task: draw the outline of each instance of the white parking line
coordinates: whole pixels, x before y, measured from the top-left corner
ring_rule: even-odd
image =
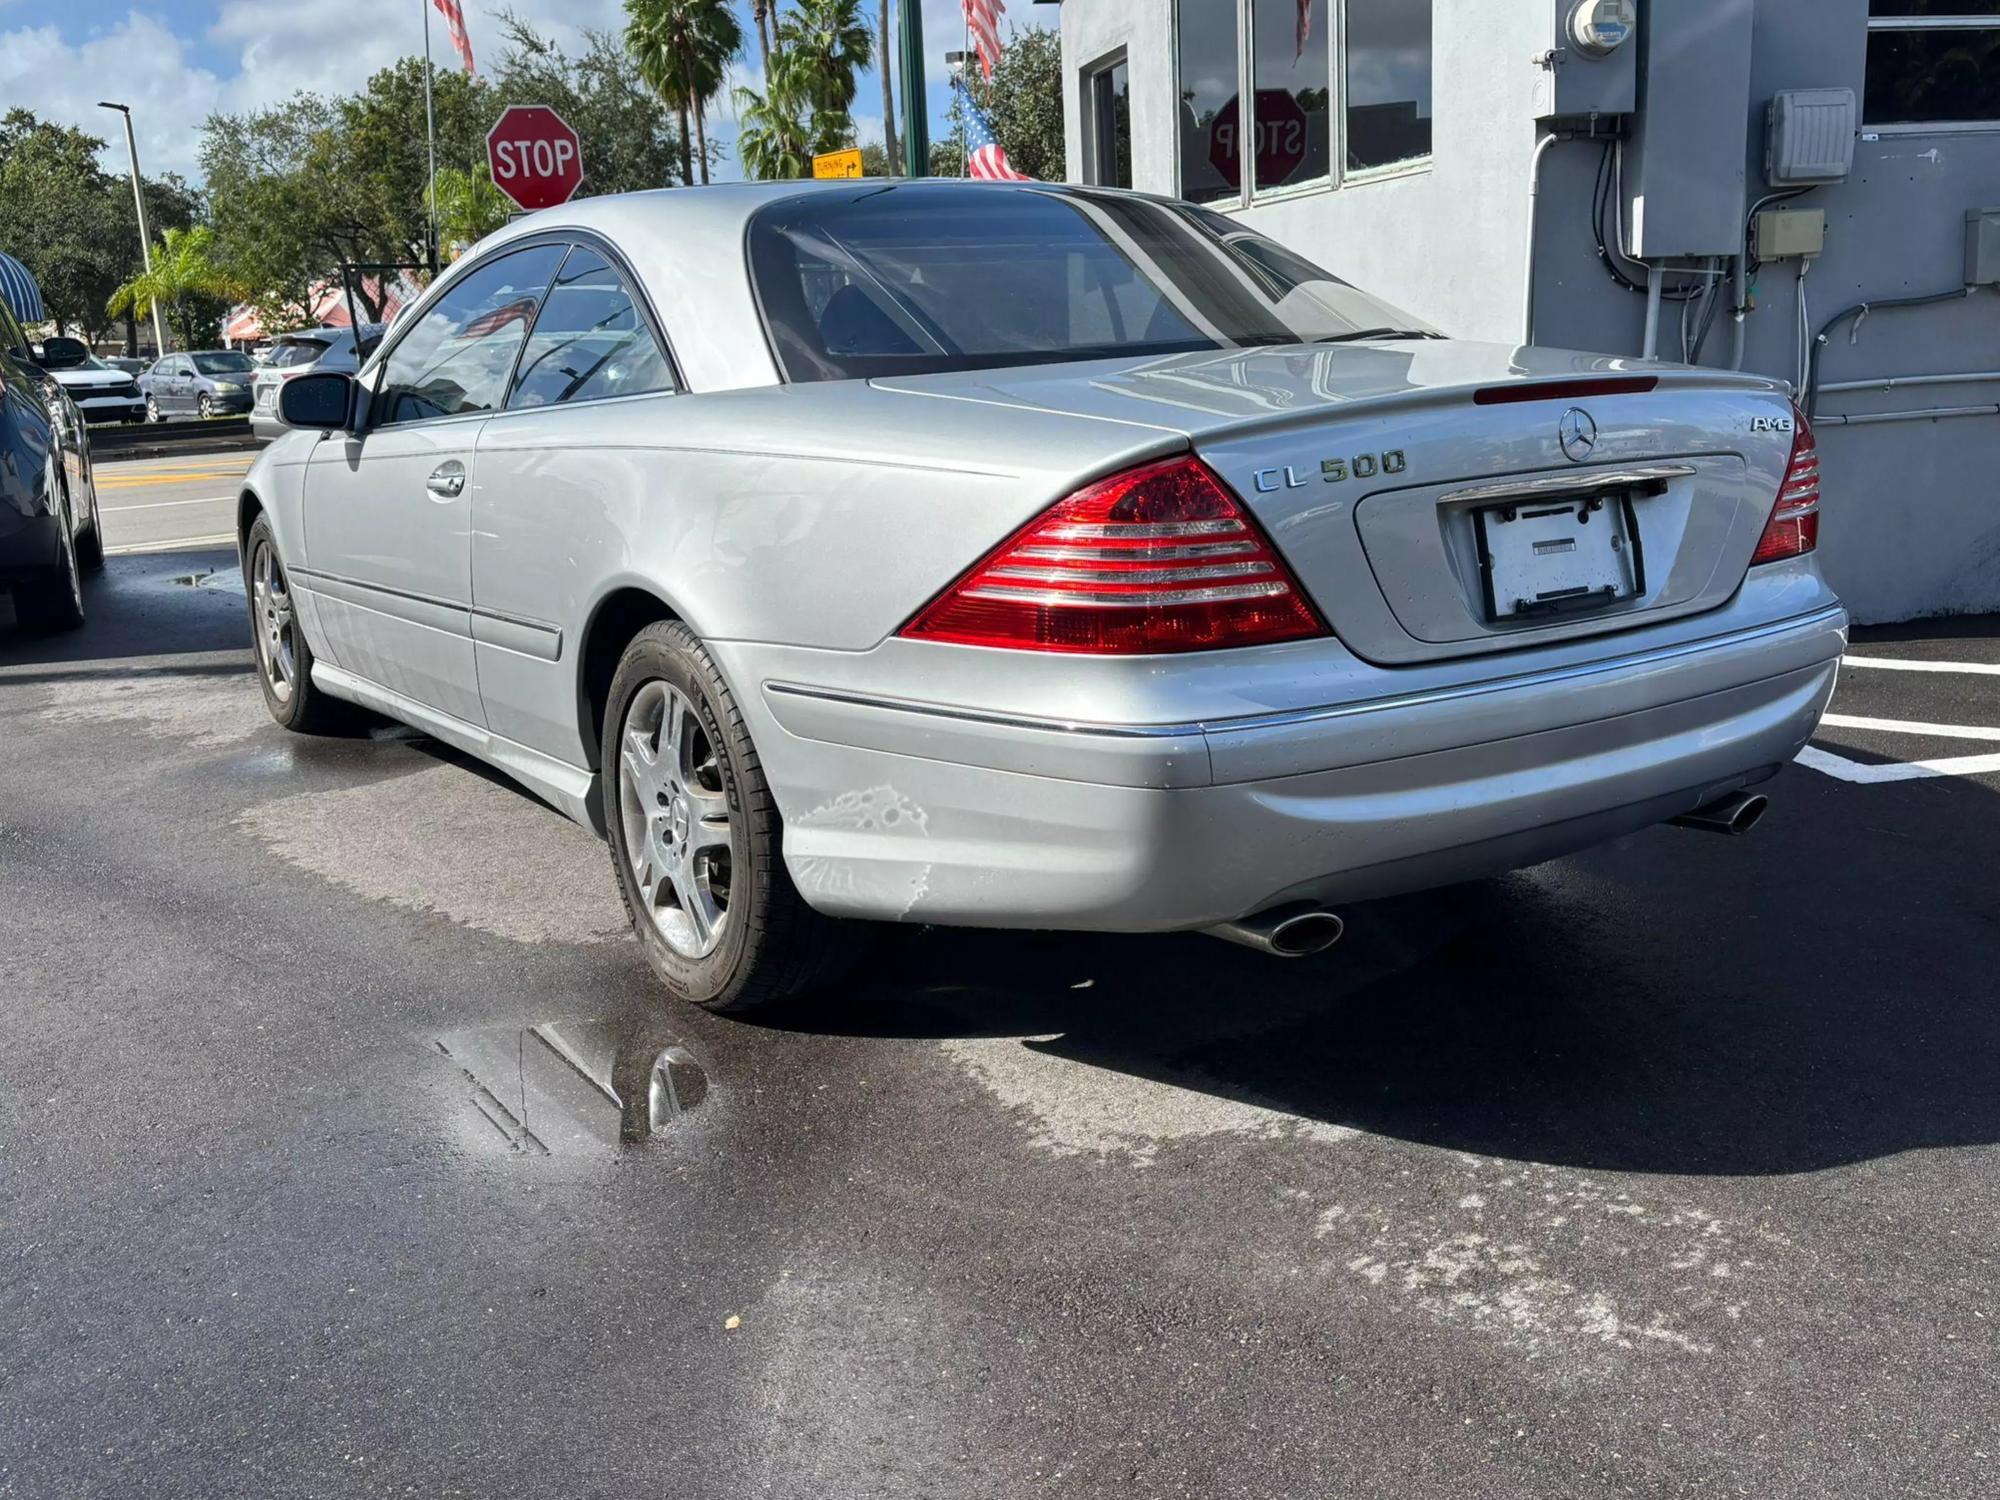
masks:
[[[1798,764],[1844,781],[1860,784],[1875,784],[1950,776],[1973,776],[2000,772],[2000,754],[1954,757],[1906,763],[1866,764],[1856,762],[1809,745],[1795,757]]]
[[[1980,662],[1957,662],[1920,659],[1863,657],[1849,655],[1843,658],[1843,664],[1851,667],[1923,672],[1962,673],[1989,675],[2000,675],[2000,663]]]
[[[231,501],[238,497],[226,495],[220,496],[162,502],[146,502],[130,505],[100,504],[100,509],[106,513],[195,505],[221,503]]]
[[[233,547],[238,541],[237,534],[232,530],[208,535],[178,538],[168,540],[106,547],[106,555],[128,555],[186,550],[205,550],[226,545]]]
[[[2000,728],[1940,724],[1828,713],[1821,720],[1823,726],[1869,730],[1891,733],[1919,734],[1937,738],[1969,739],[2000,742]]]

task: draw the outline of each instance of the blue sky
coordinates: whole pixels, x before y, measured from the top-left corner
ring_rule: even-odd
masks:
[[[135,0],[0,0],[0,107],[25,106],[44,116],[110,137],[118,128],[117,118],[95,107],[98,99],[115,98],[132,105],[148,174],[170,169],[194,176],[199,127],[208,114],[269,104],[297,91],[351,92],[387,62],[421,51],[423,18],[431,0]],[[546,33],[567,41],[588,25],[615,30],[622,24],[621,0],[515,0],[514,9]],[[947,110],[942,53],[963,44],[958,0],[923,0],[934,132]],[[499,54],[498,0],[462,0],[477,60]],[[880,138],[880,87],[873,73],[861,80],[854,114],[863,137]],[[1056,6],[1009,0],[1007,17],[1020,28],[1055,24]],[[750,40],[743,63],[746,82],[757,83],[755,42]],[[434,56],[452,61],[440,24],[433,29]],[[734,125],[727,118],[711,125],[711,139],[732,140]],[[106,153],[106,166],[123,170],[124,156],[122,149]],[[752,36],[747,0],[738,4],[747,38]],[[873,18],[874,0],[864,0],[864,14]],[[723,175],[737,176],[733,159]]]

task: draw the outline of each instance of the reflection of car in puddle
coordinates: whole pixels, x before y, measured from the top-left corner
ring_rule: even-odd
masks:
[[[646,1022],[582,1020],[472,1029],[440,1037],[438,1047],[462,1068],[474,1087],[472,1102],[483,1125],[473,1131],[478,1143],[533,1155],[590,1153],[645,1141],[703,1102],[708,1090],[706,1070],[668,1034]]]

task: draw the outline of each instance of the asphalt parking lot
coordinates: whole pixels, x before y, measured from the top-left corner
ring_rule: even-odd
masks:
[[[2000,1489],[2000,979],[2000,619],[1864,632],[1815,750],[1771,785],[1772,813],[1744,840],[1665,828],[1499,880],[1350,910],[1342,945],[1291,965],[1209,940],[899,932],[844,993],[765,1026],[665,1006],[630,940],[603,847],[513,787],[410,731],[306,741],[269,724],[252,675],[233,554],[161,534],[146,510],[114,522],[114,556],[78,635],[38,640],[0,629],[0,978],[0,1496],[1327,1496],[1990,1496]]]

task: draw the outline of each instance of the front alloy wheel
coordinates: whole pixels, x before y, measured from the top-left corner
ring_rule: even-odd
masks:
[[[299,682],[296,622],[291,596],[269,535],[257,539],[252,556],[251,579],[251,610],[256,646],[267,692],[279,705],[291,703]]]
[[[161,423],[164,418],[155,396],[149,393],[145,399],[145,420],[150,423]]]
[[[198,414],[203,420],[211,419],[214,414],[213,398],[205,392],[198,397]]]

